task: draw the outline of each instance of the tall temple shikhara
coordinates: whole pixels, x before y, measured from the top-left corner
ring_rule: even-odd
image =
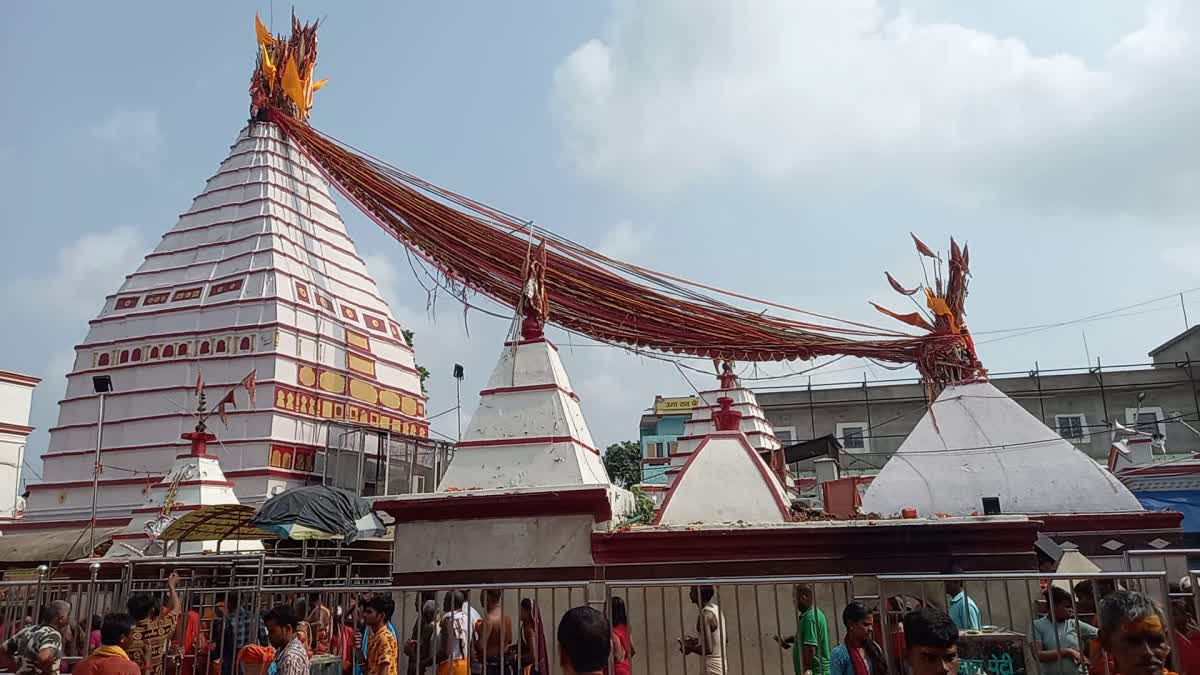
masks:
[[[413,352],[350,237],[318,169],[272,123],[255,121],[241,131],[225,160],[190,207],[144,261],[106,301],[77,350],[57,422],[44,455],[44,480],[31,484],[26,519],[31,523],[75,525],[90,518],[94,456],[97,440],[98,396],[93,390],[93,375],[111,375],[113,387],[105,402],[98,519],[116,527],[136,509],[147,507],[151,491],[190,448],[179,436],[193,428],[194,389],[198,376],[204,378],[211,401],[254,371],[258,382],[257,403],[251,408],[243,395],[228,413],[228,426],[209,421],[219,440],[209,446],[242,503],[253,504],[313,477],[316,451],[326,443],[329,424],[341,422],[426,437],[425,402]]]

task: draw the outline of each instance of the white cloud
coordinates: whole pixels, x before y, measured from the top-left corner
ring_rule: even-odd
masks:
[[[1200,243],[1182,243],[1161,251],[1161,260],[1174,272],[1191,277],[1200,276],[1200,266],[1196,265],[1200,259]]]
[[[888,13],[874,0],[834,2],[666,0],[653,3],[617,2],[607,32],[580,45],[555,72],[553,104],[570,149],[582,170],[641,192],[665,192],[724,171],[750,171],[768,179],[818,189],[826,181],[905,184],[955,202],[1012,201],[1092,211],[1181,213],[1200,202],[1200,154],[1193,149],[1200,79],[1200,7],[1180,1],[1152,3],[1142,26],[1125,34],[1095,66],[1072,54],[1034,54],[1023,41],[955,24],[919,19],[909,12]]]
[[[124,275],[134,270],[140,262],[147,248],[146,242],[137,230],[128,226],[119,226],[111,230],[86,234],[74,240],[59,251],[51,273],[41,277],[17,278],[15,285],[24,290],[23,295],[47,313],[52,312],[56,318],[71,320],[87,319],[97,314],[102,307],[106,295],[115,291],[120,285]]]
[[[646,227],[639,227],[628,221],[620,221],[605,232],[596,249],[601,254],[616,259],[626,261],[635,261],[647,257],[651,250],[654,236],[652,228]]]
[[[135,165],[146,165],[155,159],[162,147],[164,139],[164,134],[159,124],[157,111],[121,107],[114,110],[107,118],[91,127],[92,136],[101,142],[114,146],[119,156]]]

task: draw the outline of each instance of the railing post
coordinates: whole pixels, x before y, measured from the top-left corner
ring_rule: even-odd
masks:
[[[44,580],[49,568],[48,566],[43,564],[38,566],[36,569],[38,576],[35,594],[35,598],[34,606],[35,612],[40,611],[40,609],[43,605],[43,600],[42,596]],[[34,619],[37,620],[36,614]]]
[[[93,627],[92,622],[92,617],[96,614],[95,610],[98,578],[98,573],[101,567],[100,562],[92,562],[89,567],[90,571],[90,579],[86,602],[87,610],[86,614],[87,628],[85,635],[90,636],[93,629],[99,627]]]

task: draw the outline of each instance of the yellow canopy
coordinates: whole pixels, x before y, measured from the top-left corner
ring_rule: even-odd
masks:
[[[208,506],[191,512],[177,519],[168,526],[159,537],[159,540],[189,542],[203,541],[276,539],[275,535],[249,523],[255,511],[253,507],[236,504],[225,504]]]

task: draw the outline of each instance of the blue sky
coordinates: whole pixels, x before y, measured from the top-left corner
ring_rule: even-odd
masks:
[[[300,17],[324,17],[317,73],[331,81],[315,98],[313,126],[412,172],[621,257],[691,278],[833,315],[882,323],[865,301],[896,302],[883,279],[884,268],[909,281],[919,272],[907,232],[943,247],[951,234],[970,243],[975,276],[967,310],[976,332],[1065,321],[1200,286],[1200,241],[1192,216],[1197,205],[1200,16],[1184,2],[1032,2],[687,2],[662,2],[354,3],[296,2]],[[270,20],[268,3],[130,3],[13,3],[0,26],[0,69],[6,94],[0,115],[0,189],[10,252],[2,276],[8,330],[0,332],[0,368],[40,375],[32,423],[41,430],[53,425],[71,353],[103,300],[173,223],[217,166],[247,116],[255,8]],[[498,353],[505,322],[462,311],[442,296],[432,314],[399,246],[343,202],[342,215],[400,319],[417,331],[417,359],[432,370],[430,412],[454,406],[453,362],[465,364],[464,405],[469,413]],[[999,341],[980,335],[982,360],[995,371],[1085,365],[1084,347],[1109,363],[1134,363],[1184,326],[1178,299],[1138,308],[1136,317],[1083,323]],[[564,358],[598,443],[636,437],[638,414],[657,394],[686,394],[691,388],[674,366],[560,336]],[[843,361],[818,377],[831,380],[889,377],[885,371]],[[1191,317],[1200,319],[1200,293],[1185,295]],[[41,454],[46,435],[34,434],[29,454]],[[282,26],[288,5],[277,4],[274,25]],[[435,428],[453,434],[453,414]]]

